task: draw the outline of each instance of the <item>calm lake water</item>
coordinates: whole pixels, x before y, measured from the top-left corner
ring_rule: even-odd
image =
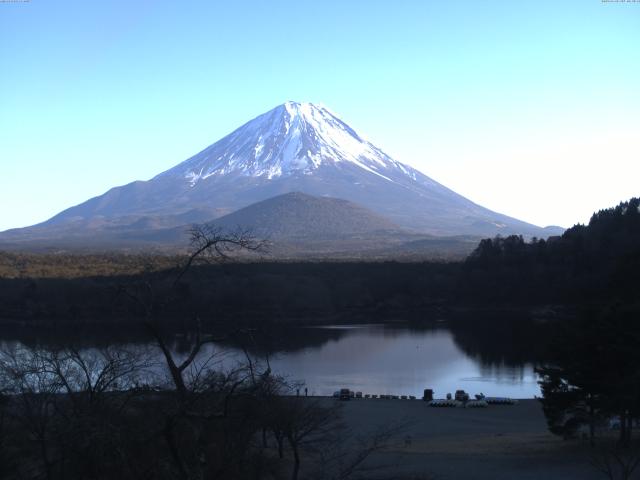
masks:
[[[292,380],[304,381],[310,394],[329,395],[340,388],[346,387],[363,393],[409,395],[421,397],[425,388],[433,388],[437,397],[443,397],[448,393],[454,393],[456,389],[462,389],[473,394],[482,392],[488,396],[507,396],[517,398],[530,398],[541,394],[532,364],[509,365],[503,364],[487,364],[466,354],[455,342],[453,334],[447,329],[425,330],[416,330],[378,325],[361,326],[339,326],[317,327],[321,329],[339,331],[340,335],[321,344],[295,351],[276,354],[270,361],[273,371],[287,375]]]
[[[265,359],[267,351],[272,372],[285,376],[292,382],[304,382],[310,395],[329,395],[342,388],[374,394],[413,395],[420,398],[425,388],[433,389],[438,399],[461,388],[473,395],[481,392],[488,396],[507,396],[517,398],[532,398],[540,393],[533,365],[516,356],[522,349],[517,343],[506,340],[494,341],[493,333],[483,340],[479,333],[466,330],[454,332],[446,328],[417,329],[398,325],[342,325],[286,329],[278,332],[264,345],[249,346],[252,357]],[[228,369],[246,358],[244,352],[235,343],[206,345],[199,357],[201,362],[216,354],[216,368]],[[115,340],[107,343],[148,350],[157,360],[155,370],[158,374],[164,367],[159,348],[144,343],[124,344]],[[186,356],[190,345],[189,337],[174,337],[172,347],[178,356]],[[20,345],[20,341],[6,341],[0,343]],[[94,345],[89,343],[80,348],[93,349]]]

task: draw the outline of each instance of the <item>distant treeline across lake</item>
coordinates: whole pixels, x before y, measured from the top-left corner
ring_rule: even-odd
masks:
[[[449,318],[458,311],[505,310],[528,312],[528,317],[551,316],[563,312],[623,305],[626,310],[638,309],[637,286],[640,282],[640,199],[633,199],[614,208],[595,213],[587,226],[577,225],[558,237],[526,241],[518,236],[483,240],[465,261],[408,263],[396,262],[226,262],[217,264],[197,263],[184,276],[178,276],[187,257],[124,255],[111,254],[76,256],[65,254],[33,255],[10,253],[0,253],[0,320],[7,326],[42,329],[50,327],[87,325],[134,326],[138,320],[152,315],[155,320],[182,326],[194,321],[207,325],[301,324],[380,322],[432,322]]]

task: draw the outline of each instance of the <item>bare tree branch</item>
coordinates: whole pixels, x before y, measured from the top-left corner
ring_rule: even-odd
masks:
[[[195,225],[189,230],[191,251],[184,265],[179,272],[173,283],[173,289],[179,283],[182,278],[188,271],[197,259],[203,257],[218,261],[227,259],[232,252],[238,251],[261,252],[266,252],[267,242],[255,237],[250,229],[237,228],[236,230],[229,232],[224,231],[221,227],[209,224]]]

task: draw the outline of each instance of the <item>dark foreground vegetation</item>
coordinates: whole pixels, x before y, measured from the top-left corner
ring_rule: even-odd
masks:
[[[572,306],[572,315],[553,323],[547,331],[548,346],[545,350],[544,365],[538,368],[543,396],[542,400],[550,431],[568,438],[580,434],[589,438],[591,444],[596,445],[596,433],[606,426],[615,425],[618,430],[616,447],[629,448],[633,445],[632,432],[640,416],[640,299],[637,289],[640,284],[640,199],[635,198],[616,207],[594,214],[588,226],[578,225],[566,231],[562,237],[524,242],[519,236],[484,240],[465,263],[463,278],[477,286],[477,294],[499,303],[509,298],[513,302],[545,302]],[[614,478],[630,478],[631,473],[640,463],[640,455],[637,450],[635,454],[625,457],[629,463],[624,465],[628,475]],[[609,455],[607,461],[622,468],[620,454]]]
[[[171,283],[162,285],[163,291],[148,280],[118,285],[117,298],[127,302],[138,324],[153,340],[163,359],[160,363],[154,362],[140,348],[128,349],[113,346],[100,349],[7,347],[0,356],[0,474],[3,478],[64,479],[234,479],[327,478],[344,479],[357,477],[369,454],[388,445],[399,426],[390,426],[357,438],[345,431],[337,408],[306,397],[292,396],[294,386],[272,372],[267,358],[264,364],[243,345],[247,360],[230,368],[222,366],[215,354],[203,358],[203,346],[221,338],[202,332],[199,313],[192,307],[181,314],[190,318],[194,338],[184,355],[172,352],[161,313],[175,302],[183,306],[182,282],[196,260],[207,257],[224,258],[232,250],[258,250],[261,244],[242,232],[229,235],[201,226],[192,232],[192,252],[183,264],[172,272]]]
[[[363,464],[369,455],[393,443],[401,425],[391,425],[357,438],[345,429],[337,404],[304,397],[290,396],[294,388],[249,355],[245,363],[227,371],[218,370],[215,357],[195,359],[195,354],[207,339],[203,338],[185,360],[179,360],[168,353],[164,366],[169,375],[162,375],[143,354],[116,348],[80,352],[74,349],[4,351],[0,359],[3,394],[0,398],[0,477],[14,479],[198,479],[361,478]]]
[[[235,249],[259,249],[261,245],[248,236],[229,236],[203,229],[194,232],[192,254],[186,258],[125,257],[83,257],[83,276],[68,256],[32,257],[4,253],[1,258],[0,311],[5,337],[35,331],[49,335],[109,329],[129,337],[138,331],[151,337],[164,354],[162,382],[144,373],[149,365],[130,353],[108,349],[87,358],[76,349],[5,352],[2,362],[3,378],[1,453],[8,478],[283,478],[316,478],[349,478],[369,454],[390,439],[393,428],[356,440],[340,430],[339,412],[310,400],[285,396],[292,388],[270,370],[268,363],[257,368],[254,349],[242,344],[248,361],[236,370],[224,372],[200,363],[198,352],[205,341],[239,341],[236,333],[259,335],[281,325],[339,322],[408,321],[420,326],[448,319],[459,343],[471,353],[490,356],[495,341],[513,345],[512,356],[533,354],[540,369],[544,411],[551,431],[564,437],[586,436],[594,446],[612,441],[605,425],[617,424],[617,438],[594,461],[609,478],[630,478],[640,459],[634,448],[633,430],[640,416],[640,295],[640,199],[594,214],[589,225],[572,227],[561,236],[527,242],[516,236],[483,240],[467,261],[454,263],[220,263]],[[189,331],[192,339],[183,358],[174,358],[167,344],[170,334]],[[485,323],[486,313],[502,310],[502,323]],[[51,276],[52,265],[60,269],[60,276]]]

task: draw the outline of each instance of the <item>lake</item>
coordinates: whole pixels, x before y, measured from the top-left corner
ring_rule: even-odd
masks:
[[[510,339],[495,341],[492,332],[488,344],[479,331],[465,329],[457,330],[446,328],[414,328],[404,325],[379,325],[337,325],[279,329],[272,332],[272,338],[249,344],[236,341],[206,345],[199,356],[201,362],[216,353],[219,368],[232,368],[235,363],[245,359],[244,349],[240,347],[240,343],[256,358],[268,359],[273,372],[285,376],[292,382],[303,382],[310,395],[330,395],[341,387],[372,394],[413,395],[420,398],[425,388],[433,389],[438,399],[461,388],[472,395],[481,392],[488,396],[505,396],[517,398],[530,398],[541,395],[532,361],[513,355],[522,351],[524,347],[522,340],[514,344]],[[177,336],[172,339],[171,347],[178,356],[186,356],[192,340],[186,336]],[[115,341],[109,342],[132,348],[149,348],[148,341],[130,344]],[[159,349],[151,347],[152,354],[158,361],[157,372],[164,367]],[[22,344],[18,340],[3,341],[4,346]],[[94,348],[90,341],[81,347],[88,349]]]
[[[269,361],[274,371],[286,375],[292,380],[304,381],[310,394],[329,395],[343,387],[364,393],[406,395],[421,397],[425,388],[432,388],[438,398],[461,388],[472,394],[483,392],[486,396],[507,396],[517,398],[531,398],[541,394],[532,364],[511,365],[486,363],[465,353],[455,342],[453,333],[447,329],[417,330],[395,326],[373,325],[314,327],[306,330],[322,329],[340,333],[323,343],[294,351],[278,353]]]
[[[288,329],[278,333],[277,342],[271,341],[269,363],[274,372],[285,376],[292,382],[304,382],[310,395],[330,395],[341,387],[372,394],[413,395],[420,398],[425,388],[432,388],[438,398],[461,388],[473,395],[481,392],[488,396],[507,396],[517,398],[531,398],[541,395],[533,363],[519,360],[509,362],[499,355],[494,355],[488,360],[478,353],[468,353],[477,351],[478,345],[462,345],[459,337],[468,343],[478,338],[467,330],[457,336],[449,328],[435,328],[419,329],[395,325],[332,325],[328,326]],[[242,350],[232,345],[214,345],[207,346],[202,355],[203,359],[214,352],[226,351],[225,364],[230,367],[235,360],[245,358]],[[265,350],[258,347],[252,353],[264,358]],[[492,347],[493,354],[500,348],[498,344]]]

